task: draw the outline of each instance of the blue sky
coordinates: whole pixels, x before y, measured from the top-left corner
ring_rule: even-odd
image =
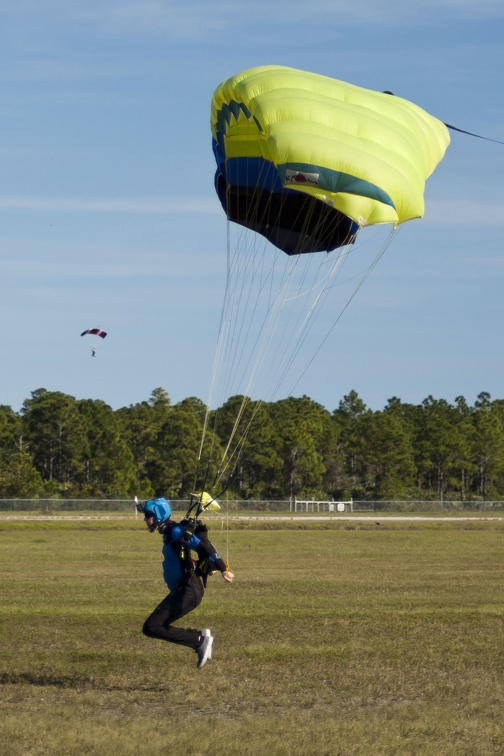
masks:
[[[0,2],[0,218],[1,344],[0,403],[17,410],[38,387],[108,402],[114,409],[148,399],[154,387],[164,387],[174,403],[192,395],[207,400],[225,279],[226,220],[214,193],[209,111],[212,92],[222,80],[248,67],[276,63],[317,72],[373,89],[388,90],[413,101],[446,122],[504,142],[504,4],[499,0],[382,0],[297,0],[255,3],[142,0],[17,0]],[[504,222],[504,146],[454,133],[445,158],[427,183],[425,219],[404,224],[296,387],[295,395],[306,394],[332,411],[344,395],[354,389],[371,409],[382,409],[391,396],[418,404],[429,395],[451,401],[462,394],[471,405],[482,390],[503,399],[504,259],[502,237]],[[80,338],[79,332],[96,325],[109,332],[103,343]]]

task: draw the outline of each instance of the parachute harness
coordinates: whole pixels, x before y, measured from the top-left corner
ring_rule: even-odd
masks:
[[[182,537],[178,542],[173,539],[172,532],[175,523],[168,522],[161,524],[157,529],[162,533],[164,542],[170,545],[180,559],[185,576],[194,571],[202,581],[205,588],[207,583],[208,576],[214,573],[208,554],[203,549],[196,552],[198,557],[196,561],[192,558],[190,543],[192,536],[196,535],[201,541],[208,540],[208,527],[198,518],[205,509],[203,502],[204,491],[197,497],[195,502],[191,501],[189,508],[183,520],[179,523],[184,529]],[[229,570],[228,555],[228,543],[226,547],[227,552],[225,562],[226,570]],[[212,499],[210,503],[216,501]],[[192,514],[195,507],[196,511]]]

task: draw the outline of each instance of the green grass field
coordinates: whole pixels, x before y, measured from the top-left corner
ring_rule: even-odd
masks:
[[[230,523],[229,531],[215,521],[211,539],[229,559],[237,577],[231,587],[215,575],[201,606],[181,624],[212,628],[215,634],[214,659],[198,672],[195,653],[141,636],[142,622],[165,593],[161,572],[161,537],[147,534],[141,520],[20,522],[0,520],[2,603],[0,750],[1,754],[188,755],[346,756],[351,754],[486,755],[504,753],[503,709],[504,705],[504,521],[441,522],[350,522]]]

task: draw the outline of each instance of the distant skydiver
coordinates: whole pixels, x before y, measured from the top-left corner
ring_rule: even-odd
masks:
[[[98,336],[103,339],[107,337],[107,332],[99,328],[89,328],[81,333],[81,337],[85,336],[89,334]],[[96,348],[94,345],[91,349],[91,353],[92,357],[96,357]]]
[[[185,519],[178,523],[171,521],[171,508],[169,502],[160,496],[136,506],[143,515],[149,532],[157,530],[163,537],[163,575],[170,592],[145,621],[142,631],[146,636],[189,647],[196,651],[198,658],[197,668],[201,669],[212,656],[213,637],[209,629],[201,630],[173,627],[172,623],[194,610],[202,601],[208,575],[219,569],[225,582],[232,583],[234,576],[207,536],[207,527],[196,520]],[[195,563],[191,556],[191,550],[199,556]]]

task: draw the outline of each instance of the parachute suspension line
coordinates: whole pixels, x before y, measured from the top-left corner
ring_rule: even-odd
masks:
[[[226,492],[226,565],[229,565],[229,498]]]
[[[281,290],[274,297],[272,302],[271,283],[267,292],[266,285],[274,275],[275,264],[270,264],[268,270],[264,271],[263,259],[259,267],[260,283],[256,300],[252,305],[249,313],[249,299],[240,300],[244,304],[239,333],[243,338],[242,347],[236,360],[237,352],[232,355],[231,364],[235,366],[235,378],[239,365],[245,362],[241,371],[240,382],[247,381],[241,403],[239,408],[221,460],[221,476],[234,459],[237,464],[247,434],[253,419],[249,419],[246,430],[242,430],[241,439],[230,456],[230,448],[239,429],[244,414],[250,402],[249,395],[258,372],[265,358],[271,335],[279,311],[280,311],[288,284],[288,278],[283,280]],[[259,300],[264,293],[266,297],[266,312],[264,318],[255,334],[251,334],[252,325],[255,319]],[[244,345],[252,340],[251,357],[244,356]],[[258,402],[253,412],[253,417],[262,405]],[[255,354],[255,361],[251,366],[251,358]],[[245,376],[250,370],[248,381]],[[273,262],[278,256],[272,255]]]
[[[325,253],[292,255],[286,258],[261,237],[240,226],[238,238],[233,247],[231,239],[231,223],[228,219],[227,240],[227,256],[228,264],[225,297],[212,379],[213,386],[225,360],[229,366],[225,374],[223,401],[230,396],[229,387],[234,384],[243,385],[242,398],[222,454],[215,482],[220,482],[230,468],[232,475],[238,464],[248,433],[263,402],[255,402],[245,424],[243,418],[251,402],[250,396],[262,367],[273,350],[272,364],[265,377],[266,386],[261,393],[266,401],[270,395],[275,396],[289,368],[306,338],[303,334],[314,320],[318,310],[339,270],[348,255],[348,248],[343,247],[329,257]],[[285,312],[285,308],[300,299],[303,307],[310,296],[312,300],[307,311]],[[217,409],[214,418],[214,438],[218,436],[219,414]],[[311,220],[308,213],[303,222],[307,228]],[[272,349],[272,341],[274,334],[276,339]],[[250,221],[258,220],[251,214]]]
[[[228,219],[228,259],[232,261],[229,268],[229,278],[231,285],[231,296],[226,297],[225,308],[225,315],[229,328],[228,336],[225,345],[227,360],[230,364],[236,364],[243,328],[243,321],[250,306],[250,300],[253,290],[254,270],[256,266],[256,259],[258,252],[256,247],[252,247],[252,255],[248,256],[245,251],[247,238],[246,233],[242,231],[235,250],[234,258],[231,257],[230,224]],[[227,373],[225,391],[227,387],[232,384],[235,376],[231,373]],[[243,312],[241,320],[233,317],[241,304]]]
[[[221,312],[217,341],[212,370],[209,392],[205,414],[200,444],[197,461],[197,467],[199,467],[202,457],[205,438],[207,433],[210,416],[210,412],[212,397],[215,387],[216,377],[220,351],[222,347],[224,336],[223,332],[224,326],[224,319],[225,309],[223,305]],[[227,229],[228,240],[227,241],[227,272],[224,297],[224,303],[228,295],[230,283],[230,260],[229,223]],[[196,477],[198,473],[198,469],[195,472],[195,482],[194,487],[196,487]]]
[[[292,302],[299,297],[299,290],[303,285],[307,275],[308,269],[303,263],[308,261],[296,257],[290,267],[289,278],[285,282],[285,287],[278,300],[278,308],[270,322],[263,347],[264,354],[276,327],[281,312],[289,301]],[[303,312],[296,313],[294,310],[292,313],[285,313],[284,321],[281,329],[277,335],[277,351],[273,357],[267,383],[270,387],[276,379],[279,368],[291,348],[292,342],[296,334],[296,327]],[[301,281],[298,287],[297,291],[293,291],[294,275],[301,267]],[[257,362],[256,369],[258,370],[262,363],[262,355],[261,360]],[[269,397],[269,389],[265,392]]]
[[[248,278],[247,271],[253,269],[255,263],[251,259],[247,264],[247,258],[243,251],[243,247],[247,244],[246,231],[240,226],[241,234],[235,246],[234,254],[232,254],[232,247],[230,237],[231,231],[229,219],[227,225],[227,256],[226,283],[219,327],[216,351],[214,361],[208,407],[211,406],[217,378],[217,373],[225,351],[229,352],[232,347],[240,338],[236,334],[240,332],[237,323],[232,320],[233,313],[236,308],[236,301],[240,302]],[[239,288],[240,280],[241,275],[241,288]],[[245,244],[242,238],[245,237]]]
[[[301,255],[291,258],[287,267],[288,272],[282,282],[282,288],[275,298],[273,303],[269,303],[265,321],[261,329],[261,341],[258,336],[254,345],[257,355],[250,377],[222,457],[218,481],[229,469],[235,470],[242,453],[249,431],[262,404],[260,401],[255,403],[245,425],[242,425],[243,416],[250,403],[249,394],[258,372],[264,361],[271,338],[277,324],[278,315],[288,300],[294,301],[305,293],[307,274],[310,269],[310,256]],[[285,374],[286,365],[282,371],[282,363],[288,362],[289,350],[292,350],[292,327],[288,319],[278,340],[282,346],[276,361],[280,363],[270,373],[268,382],[270,386],[264,391],[267,397],[270,392],[271,386],[276,384],[275,393],[279,385],[278,374]],[[323,278],[331,279],[346,257],[346,251],[337,254],[336,260],[332,261],[330,273],[325,272]],[[292,292],[292,278],[299,266],[303,268],[298,291]],[[320,258],[319,269],[323,270],[327,265],[327,257]],[[302,315],[302,312],[297,315],[297,329],[303,332],[303,324],[299,325],[299,319]],[[316,300],[311,309],[311,315],[317,308]],[[308,291],[315,285],[310,281]],[[323,288],[327,288],[327,284],[323,284]],[[319,292],[318,299],[323,295]]]
[[[226,252],[227,256],[226,275],[226,281],[218,331],[217,342],[214,357],[209,391],[198,456],[198,469],[200,465],[204,451],[205,440],[208,433],[212,405],[214,400],[214,395],[221,368],[224,361],[224,355],[231,339],[230,335],[233,324],[229,313],[233,311],[237,297],[235,281],[236,270],[239,265],[240,251],[242,244],[240,239],[236,245],[234,257],[232,253],[232,247],[230,237],[231,232],[229,220],[227,226],[227,237]],[[207,459],[212,459],[215,453],[214,446],[217,441],[217,423],[218,415],[216,411],[211,445],[207,452]]]
[[[256,259],[259,253],[255,244],[252,248],[253,256],[249,257],[248,252],[251,246],[248,242],[247,231],[240,227],[241,232],[233,251],[230,238],[231,234],[230,221],[227,222],[227,263],[226,282],[217,342],[214,358],[210,388],[198,456],[198,463],[202,460],[205,438],[208,432],[212,403],[219,372],[225,360],[236,370],[242,359],[243,355],[239,353],[244,324],[232,316],[244,300],[248,304],[243,310],[242,321],[246,316],[247,310],[255,308],[250,303],[250,298],[254,288],[254,270],[259,267]],[[224,400],[228,387],[236,377],[231,369],[227,375],[221,399]],[[271,271],[275,263],[268,262],[270,270],[262,273],[262,279],[266,280],[272,275]],[[216,438],[218,414],[217,412],[213,440]],[[253,313],[249,318],[249,322],[253,323]],[[263,238],[262,243],[263,248],[267,245]],[[263,259],[265,254],[263,249]]]
[[[255,402],[249,418],[245,426],[240,429],[240,423],[246,409],[250,403],[250,399],[245,396],[239,411],[232,431],[229,438],[226,448],[223,453],[219,472],[216,478],[216,483],[220,481],[230,467],[231,471],[228,475],[228,479],[232,477],[237,467],[244,449],[245,443],[256,416],[263,403],[261,400]],[[240,430],[240,434],[232,451],[230,452],[232,443],[237,434],[238,430]]]
[[[290,350],[288,358],[285,362],[278,383],[282,383],[316,322],[316,317],[330,291],[335,285],[335,280],[339,275],[343,266],[351,251],[356,251],[347,244],[326,256],[320,270],[329,263],[330,267],[328,271],[314,280],[313,290],[314,296],[306,311],[302,320],[293,335],[295,339],[295,344]],[[301,292],[300,296],[307,296],[309,292]],[[334,259],[329,262],[330,256]]]
[[[338,313],[332,324],[319,344],[315,352],[297,379],[289,393],[290,396],[313,362],[334,329],[342,317],[344,313],[356,295],[387,250],[393,239],[397,235],[398,229],[393,228],[388,235],[385,241],[368,267],[364,271],[356,286],[344,305]]]
[[[251,355],[247,357],[244,351],[247,343],[253,342],[257,356],[245,389],[244,394],[223,454],[217,480],[219,481],[233,462],[237,465],[248,429],[242,432],[241,442],[237,443],[231,455],[230,449],[250,400],[248,396],[254,381],[255,375],[262,361],[268,341],[268,334],[264,332],[267,325],[267,317],[279,307],[279,298],[278,293],[272,302],[272,280],[275,276],[278,255],[266,256],[267,242],[262,242],[262,256],[258,252],[255,237],[254,242],[251,266],[243,265],[241,286],[237,286],[238,294],[234,301],[228,296],[226,304],[227,313],[226,318],[231,322],[233,313],[241,310],[240,316],[234,319],[234,328],[222,335],[227,337],[226,355],[220,354],[219,359],[226,356],[230,365],[226,385],[235,381],[244,382],[246,373],[250,370]],[[258,303],[262,298],[266,298],[267,306],[266,319],[256,328],[258,332],[250,333],[256,321]],[[259,276],[259,289],[255,288],[255,280]],[[256,291],[255,301],[251,299],[252,291]],[[238,244],[236,254],[240,252],[241,244]],[[259,408],[259,404],[253,411],[254,416]],[[217,428],[218,414],[216,412],[216,421],[215,432]],[[244,253],[246,262],[248,258],[248,252]],[[248,428],[253,420],[249,419]]]
[[[248,281],[244,281],[240,291],[239,302],[236,306],[241,308],[242,312],[240,319],[236,321],[236,329],[233,334],[234,338],[230,344],[230,350],[229,354],[230,362],[234,369],[228,376],[230,384],[236,379],[241,365],[241,380],[247,371],[250,358],[246,360],[245,349],[246,345],[251,336],[252,328],[257,310],[259,300],[263,292],[263,284],[261,283],[256,295],[255,301],[252,300],[252,295],[256,274],[252,268],[251,273],[250,285],[245,292],[245,285]]]
[[[265,401],[274,397],[313,327],[322,303],[336,284],[336,279],[341,272],[350,252],[348,247],[327,255],[299,255],[289,258],[281,283],[280,291],[274,296],[268,291],[266,312],[258,333],[254,334],[255,361],[251,363],[248,357],[247,369],[253,367],[242,397],[230,432],[226,434],[227,440],[213,485],[219,484],[228,473],[228,481],[235,472],[251,427],[264,401],[252,402],[249,395],[259,369],[266,356],[267,348],[279,314],[283,307],[298,299],[303,300],[308,295],[313,295],[307,311],[303,309],[298,313],[292,330],[292,313],[281,332],[280,345],[274,356],[278,364],[268,372],[268,387],[263,392]],[[233,336],[233,348],[229,350],[229,344],[223,347],[223,341],[230,336],[231,328],[221,329],[219,340],[220,346],[216,358],[216,362],[227,352],[236,379],[238,368],[244,357],[240,349],[240,340],[249,334],[251,326],[247,319],[247,314],[242,312]],[[252,307],[252,318],[256,317],[257,301],[251,302],[249,290],[243,280],[239,288],[240,296],[232,297],[232,288],[237,284],[232,278],[236,261],[236,256],[248,248],[242,236],[236,246],[235,257],[231,253],[231,234],[228,228],[230,286],[231,292],[226,286],[226,307],[232,305],[235,310],[245,303],[248,308]],[[347,300],[342,306],[325,336],[304,368],[290,392],[291,394],[321,349],[323,345],[349,305],[386,250],[392,238],[393,232],[371,263],[360,275],[356,285]],[[253,256],[260,273],[249,270],[244,266],[249,286],[253,286],[255,278],[259,275],[261,292],[273,287],[268,278],[274,274],[274,265],[268,265],[267,276],[264,269],[264,259],[259,257],[258,250],[254,249]],[[226,312],[221,321],[229,326],[233,312]],[[300,273],[298,288],[293,287],[294,272]],[[267,253],[275,259],[279,256],[266,243]],[[215,414],[215,437],[219,420],[218,410]],[[247,410],[251,406],[251,410],[244,425],[243,419]],[[313,270],[313,260],[317,260],[317,268]],[[255,246],[257,237],[252,237]],[[217,365],[214,370],[214,377],[217,372]]]
[[[333,281],[339,273],[348,255],[348,250],[344,249],[340,249],[337,253],[328,272],[323,277],[320,281],[315,282],[312,290],[315,292],[313,300],[304,314],[301,311],[300,317],[295,329],[291,335],[292,344],[289,344],[289,348],[285,348],[285,359],[279,369],[279,373],[277,383],[277,387],[272,393],[273,398],[276,395],[277,389],[283,382],[286,376],[299,353],[317,319],[318,312],[329,293],[330,290],[334,285]],[[300,296],[306,295],[302,292]]]
[[[268,307],[261,327],[256,336],[252,351],[256,350],[256,358],[248,382],[246,386],[245,393],[249,392],[254,384],[257,374],[261,367],[264,361],[270,341],[277,324],[279,315],[286,299],[289,291],[295,266],[291,266],[288,276],[282,281],[280,290]]]
[[[327,255],[320,257],[312,255],[298,255],[291,257],[289,273],[284,282],[286,289],[277,296],[277,303],[280,311],[288,302],[300,297],[306,300],[311,291],[317,292],[314,301],[303,319],[303,310],[299,311],[295,327],[287,319],[282,334],[277,340],[281,345],[281,349],[276,356],[277,368],[269,373],[269,382],[271,386],[279,373],[283,376],[294,357],[288,358],[293,342],[298,340],[308,322],[312,318],[318,306],[319,300],[325,296],[324,292],[328,287],[328,283],[335,275],[348,253],[348,249],[341,248],[331,263],[331,268],[327,274],[321,275],[320,271],[327,267]],[[292,292],[292,278],[296,268],[300,267],[304,262],[304,268],[297,292]],[[303,285],[307,278],[308,272],[313,269],[312,261],[313,257],[319,258],[320,263],[308,287],[308,291],[303,290]],[[256,361],[255,372],[260,368],[263,358],[260,352]],[[276,327],[276,313],[269,323],[269,328],[273,331]],[[266,331],[263,347],[267,347],[269,343],[269,333]],[[250,380],[249,385],[253,383],[255,377],[253,373]],[[311,218],[305,218],[305,225],[309,224]],[[282,362],[285,366],[282,370]]]
[[[468,131],[446,123],[443,124],[450,130],[484,140],[503,145],[504,142],[496,139],[491,138],[474,133]]]

